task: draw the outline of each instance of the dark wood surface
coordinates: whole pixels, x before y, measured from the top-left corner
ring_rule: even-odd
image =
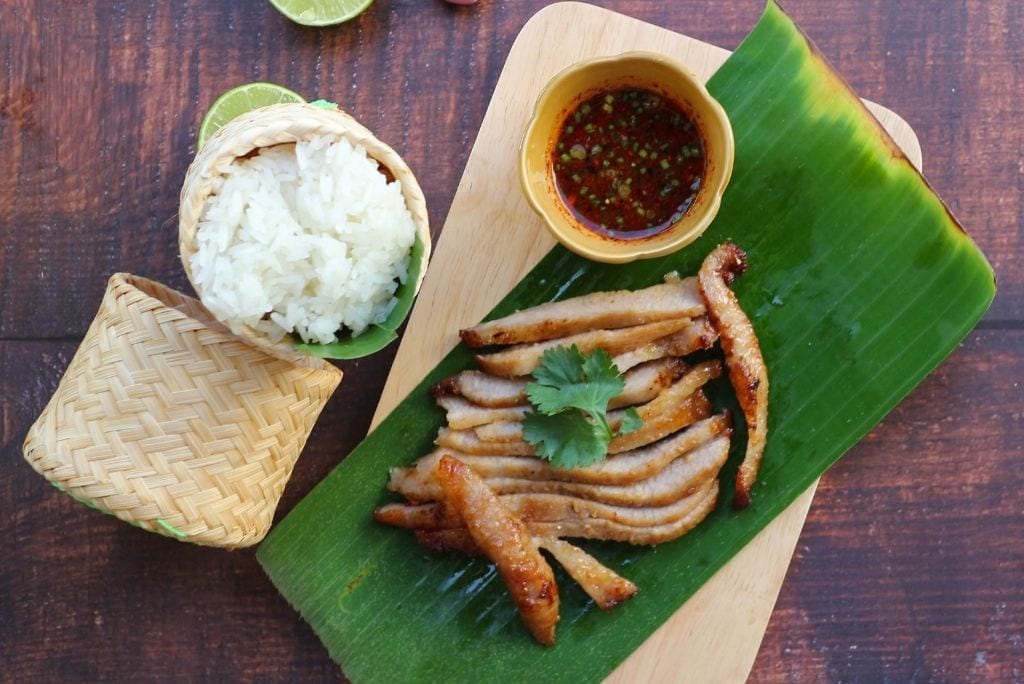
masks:
[[[342,677],[312,633],[269,584],[249,551],[227,552],[176,543],[93,512],[55,491],[21,459],[23,435],[54,389],[98,305],[107,277],[116,270],[137,273],[189,291],[176,251],[176,202],[201,116],[218,94],[239,83],[265,79],[339,102],[400,152],[417,172],[427,197],[436,240],[509,46],[542,0],[484,0],[470,8],[454,8],[438,0],[381,0],[350,24],[318,31],[295,26],[259,0],[3,0],[0,11],[0,680],[334,680]],[[824,477],[751,677],[755,681],[1024,681],[1024,387],[1024,268],[1020,264],[1024,197],[1024,4],[1016,0],[790,0],[786,7],[859,93],[904,115],[922,140],[925,174],[994,264],[1001,290],[990,312],[960,348],[869,436]],[[394,347],[369,360],[344,364],[346,380],[322,416],[284,496],[278,515],[291,509],[364,435],[393,354]],[[609,0],[600,4],[731,49],[755,23],[762,0]]]

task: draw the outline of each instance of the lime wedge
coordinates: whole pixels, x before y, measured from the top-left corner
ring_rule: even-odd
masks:
[[[280,103],[306,102],[300,95],[279,85],[263,82],[255,82],[238,86],[221,95],[206,113],[199,129],[197,147],[201,148],[214,133],[228,122],[242,114],[264,106]]]
[[[306,26],[327,26],[341,23],[353,18],[365,10],[374,0],[270,0],[271,4],[283,14],[294,22]]]

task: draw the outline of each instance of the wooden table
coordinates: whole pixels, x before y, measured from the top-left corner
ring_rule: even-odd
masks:
[[[505,55],[522,24],[546,2],[483,0],[475,7],[455,8],[436,0],[380,0],[356,21],[322,31],[293,26],[268,4],[251,0],[5,1],[0,9],[0,610],[0,680],[333,680],[340,675],[311,631],[281,599],[247,551],[231,553],[171,542],[96,513],[55,492],[20,457],[24,433],[50,396],[94,313],[109,273],[126,270],[189,291],[175,248],[177,196],[202,114],[219,93],[238,83],[265,79],[339,102],[401,152],[418,174],[429,204],[436,240]],[[949,360],[823,479],[751,677],[754,681],[1011,681],[1024,679],[1024,468],[1024,269],[1016,257],[1024,240],[1024,11],[1016,0],[935,3],[930,0],[790,0],[786,7],[861,96],[886,105],[906,118],[921,139],[925,174],[994,264],[1001,289],[990,312]],[[283,515],[364,436],[395,347],[373,358],[344,364],[346,381],[317,426],[278,511]],[[736,46],[761,13],[762,1],[609,0],[599,4],[731,49]]]

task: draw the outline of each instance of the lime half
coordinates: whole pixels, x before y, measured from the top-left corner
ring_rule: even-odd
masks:
[[[197,145],[197,149],[202,147],[213,134],[231,120],[245,113],[264,106],[281,103],[301,103],[305,101],[300,95],[279,85],[263,82],[255,82],[238,86],[221,95],[206,113],[199,129]]]
[[[338,24],[349,20],[358,15],[371,5],[373,0],[270,0],[271,4],[289,19],[301,25],[317,27]]]

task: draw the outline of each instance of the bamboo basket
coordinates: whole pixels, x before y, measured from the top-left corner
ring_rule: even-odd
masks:
[[[184,269],[189,280],[199,297],[203,299],[203,286],[195,280],[191,266],[191,258],[196,250],[196,233],[208,199],[217,192],[222,178],[230,165],[262,148],[292,143],[318,136],[330,136],[347,139],[352,145],[362,146],[370,157],[376,160],[386,176],[400,182],[404,199],[424,248],[422,264],[414,291],[419,292],[431,251],[431,240],[427,210],[424,195],[410,168],[393,149],[376,138],[368,129],[342,110],[323,108],[303,103],[282,103],[259,108],[235,118],[215,133],[198,152],[187,172],[180,197],[179,212],[179,247]],[[271,344],[264,333],[243,325],[237,332],[259,345]]]
[[[318,415],[341,380],[341,372],[325,361],[288,350],[254,347],[229,332],[196,300],[144,278],[117,273],[111,278],[98,312],[50,402],[27,434],[23,453],[32,467],[58,487],[78,500],[152,532],[203,545],[233,548],[255,544],[266,535],[285,485]]]

